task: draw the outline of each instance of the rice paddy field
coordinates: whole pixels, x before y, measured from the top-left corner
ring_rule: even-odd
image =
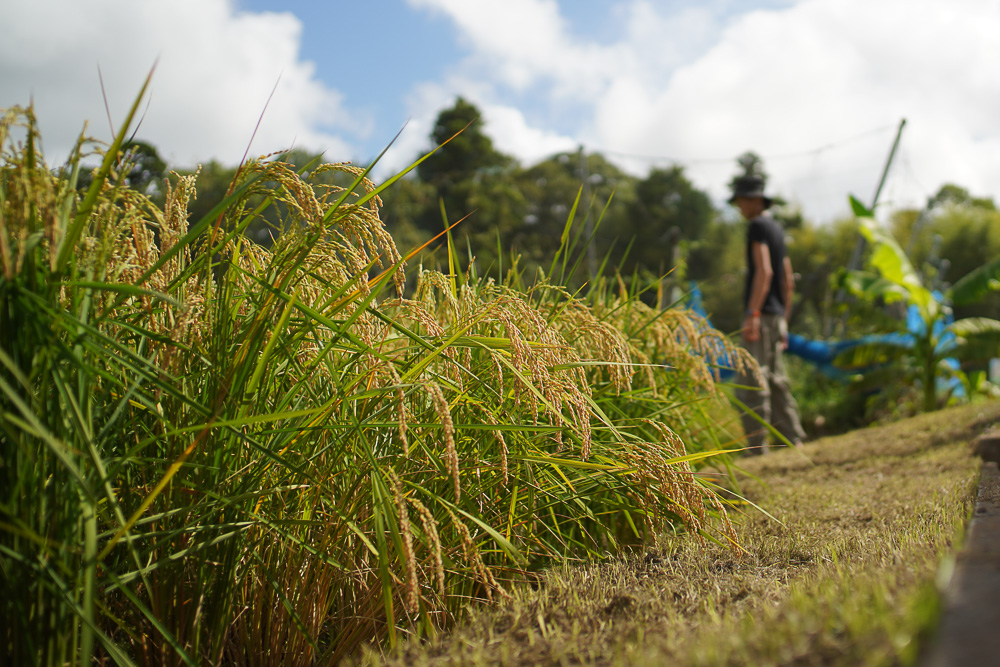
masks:
[[[0,665],[644,664],[891,664],[912,659],[935,614],[934,574],[960,534],[976,470],[964,441],[1000,413],[995,404],[971,406],[756,459],[738,458],[742,433],[717,376],[721,362],[754,373],[753,361],[695,314],[679,308],[652,309],[619,278],[567,289],[587,246],[573,204],[559,250],[548,271],[529,275],[513,262],[501,281],[481,276],[454,248],[448,227],[425,247],[399,249],[381,222],[381,193],[407,172],[376,185],[354,164],[317,164],[297,169],[277,155],[246,161],[220,203],[196,220],[187,210],[197,193],[195,176],[171,176],[159,202],[129,187],[129,134],[142,94],[110,146],[82,137],[66,165],[47,164],[31,107],[4,110],[0,128]],[[277,220],[272,246],[257,245],[243,233],[263,220]]]

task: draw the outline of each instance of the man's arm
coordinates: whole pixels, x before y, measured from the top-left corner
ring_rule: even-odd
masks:
[[[783,348],[787,349],[789,344],[788,335],[794,290],[794,285],[795,281],[791,261],[786,255],[783,261],[784,285],[783,283],[784,312],[785,326],[782,335],[782,340]]]
[[[792,266],[790,259],[786,256],[783,263],[784,275],[784,296],[785,318],[786,322],[790,322],[790,317],[795,284]]]
[[[773,272],[771,265],[769,248],[766,244],[758,242],[751,242],[751,256],[754,266],[754,278],[751,287],[743,329],[744,339],[751,342],[760,339],[760,310],[766,300],[773,277]]]

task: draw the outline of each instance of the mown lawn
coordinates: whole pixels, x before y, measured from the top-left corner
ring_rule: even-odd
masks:
[[[362,664],[421,665],[460,664],[464,665],[825,664],[909,664],[915,660],[938,615],[937,588],[944,579],[971,507],[978,478],[979,460],[971,455],[971,440],[1000,418],[1000,402],[955,408],[808,444],[800,451],[782,450],[765,457],[742,459],[741,491],[774,518],[745,506],[737,515],[743,554],[687,536],[665,536],[655,548],[595,563],[572,565],[545,574],[535,586],[514,590],[512,599],[493,607],[473,609],[462,625],[433,642],[407,642],[387,657],[372,649],[359,659]]]

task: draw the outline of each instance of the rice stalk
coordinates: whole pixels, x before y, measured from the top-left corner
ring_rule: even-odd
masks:
[[[43,167],[32,141],[19,146],[10,139],[16,126],[35,134],[31,112],[13,110],[0,123],[4,149],[0,185],[2,280],[0,559],[4,576],[2,649],[26,665],[108,658],[124,664],[305,664],[337,660],[365,643],[436,631],[474,600],[503,597],[507,583],[566,557],[593,557],[677,525],[708,534],[720,504],[696,475],[667,401],[685,401],[714,388],[710,362],[727,343],[713,340],[688,313],[655,314],[628,297],[580,299],[556,285],[521,286],[421,270],[409,298],[401,255],[379,219],[379,188],[353,165],[322,165],[305,177],[279,159],[250,160],[222,202],[202,220],[189,220],[186,206],[195,193],[195,178],[174,176],[161,209],[121,182],[126,169],[113,145],[86,196],[71,187],[83,148],[60,173]],[[242,232],[271,209],[283,223],[270,249],[254,244]],[[357,187],[334,187],[318,176],[343,172]]]

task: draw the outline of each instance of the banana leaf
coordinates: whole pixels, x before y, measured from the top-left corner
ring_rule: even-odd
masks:
[[[971,271],[954,284],[949,291],[949,295],[953,304],[959,306],[975,303],[992,291],[1000,291],[1000,257]]]
[[[903,335],[895,339],[875,340],[860,343],[839,353],[833,361],[833,366],[839,369],[861,372],[892,362],[904,356],[913,346],[912,338],[907,342]]]
[[[851,196],[852,206],[858,218],[861,232],[871,246],[871,254],[869,258],[869,264],[882,278],[906,291],[909,296],[909,302],[918,306],[923,314],[932,319],[936,316],[935,301],[930,290],[923,285],[920,276],[911,263],[905,252],[891,235],[880,228],[870,211]]]

